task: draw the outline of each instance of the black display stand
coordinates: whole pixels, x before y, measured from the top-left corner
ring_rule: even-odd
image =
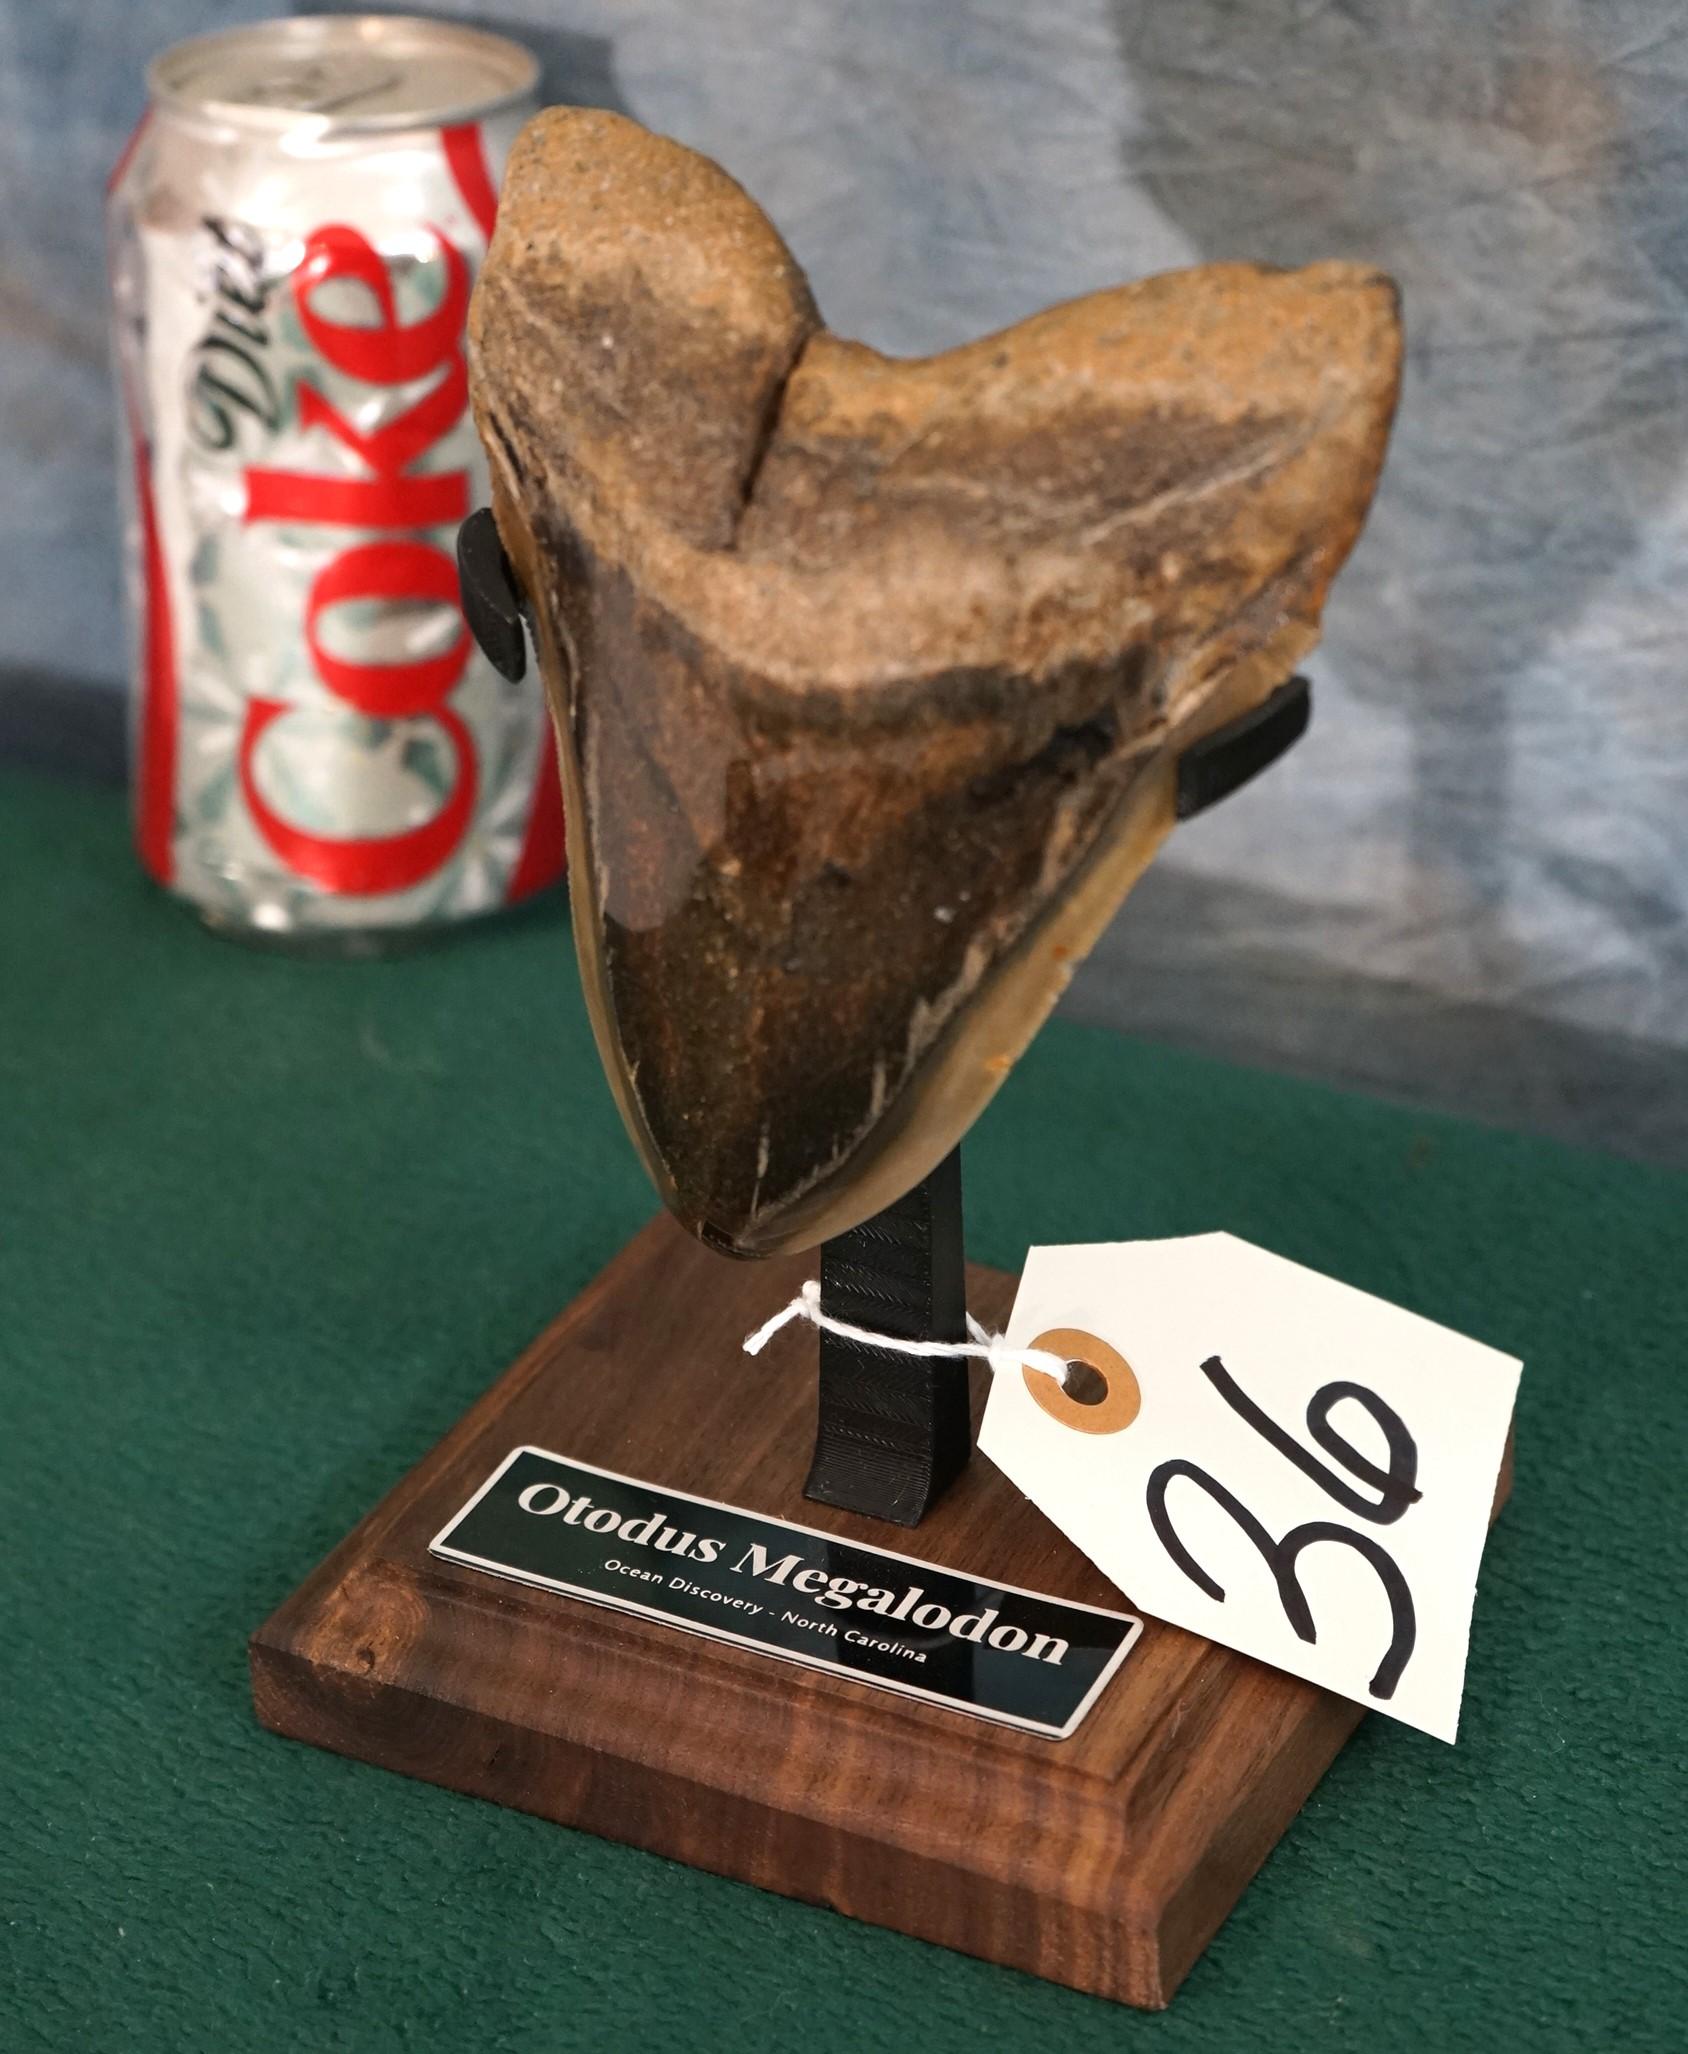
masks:
[[[966,1360],[960,1357],[913,1357],[821,1331],[817,1444],[804,1495],[817,1501],[913,1527],[966,1465],[972,1445]],[[902,1340],[959,1342],[967,1339],[960,1153],[958,1148],[904,1198],[849,1232],[824,1242],[821,1252],[821,1312],[832,1318]]]

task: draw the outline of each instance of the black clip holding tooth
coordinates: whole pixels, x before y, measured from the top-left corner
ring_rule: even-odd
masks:
[[[1311,686],[1305,677],[1293,677],[1277,688],[1262,704],[1205,736],[1186,750],[1178,763],[1176,813],[1180,820],[1189,818],[1233,794],[1287,752],[1305,733],[1311,718]]]
[[[519,682],[527,671],[524,626],[525,602],[511,565],[503,549],[491,508],[481,508],[470,514],[457,529],[456,557],[464,616],[477,645],[501,676],[511,683]]]

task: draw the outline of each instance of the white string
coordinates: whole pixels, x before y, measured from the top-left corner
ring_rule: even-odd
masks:
[[[818,1279],[809,1279],[795,1298],[743,1341],[744,1352],[755,1357],[773,1336],[794,1319],[806,1321],[825,1332],[879,1349],[914,1357],[958,1357],[984,1360],[994,1374],[1011,1373],[1025,1367],[1048,1374],[1064,1387],[1069,1369],[1065,1359],[1049,1350],[1012,1347],[1002,1335],[992,1335],[969,1314],[967,1318],[970,1342],[912,1341],[869,1330],[832,1317],[821,1310],[821,1288]]]

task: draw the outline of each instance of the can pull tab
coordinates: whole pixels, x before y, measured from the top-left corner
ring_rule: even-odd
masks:
[[[456,548],[457,565],[464,617],[478,647],[502,677],[513,684],[521,680],[526,670],[523,596],[501,542],[491,508],[481,508],[470,514],[458,529]]]

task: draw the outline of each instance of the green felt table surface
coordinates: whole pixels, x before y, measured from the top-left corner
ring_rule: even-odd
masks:
[[[264,1734],[249,1709],[245,1636],[645,1221],[654,1205],[597,1070],[561,911],[555,907],[397,959],[322,964],[251,952],[211,938],[135,874],[121,803],[109,793],[12,775],[0,785],[0,2050],[639,2048],[967,2051],[982,2046],[1257,2050],[1652,2047],[1684,2044],[1684,1349],[1688,1344],[1683,1181],[1665,1173],[1239,1070],[1057,1022],[1042,1036],[967,1143],[971,1252],[1013,1268],[1029,1242],[1177,1234],[1222,1226],[1524,1357],[1515,1497],[1491,1540],[1478,1597],[1463,1735],[1454,1749],[1379,1717],[1363,1725],[1164,2016],[1150,2017]]]

